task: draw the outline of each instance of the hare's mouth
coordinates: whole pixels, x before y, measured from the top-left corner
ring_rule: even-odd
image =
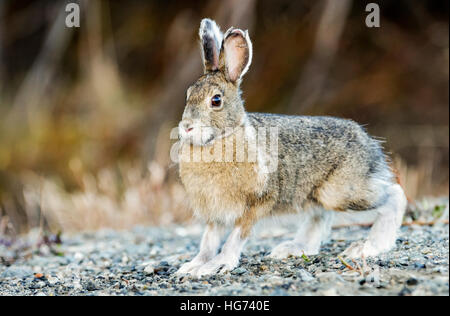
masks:
[[[213,143],[216,137],[216,132],[213,127],[199,126],[192,126],[190,130],[185,130],[181,129],[179,132],[179,137],[181,141],[195,145],[200,146],[205,146],[209,145]]]

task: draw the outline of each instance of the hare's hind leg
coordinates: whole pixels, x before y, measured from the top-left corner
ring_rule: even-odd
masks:
[[[404,193],[399,184],[393,184],[386,187],[386,198],[383,204],[376,209],[378,215],[371,229],[367,240],[355,242],[348,248],[344,251],[343,255],[352,258],[375,256],[383,252],[390,250],[395,244],[397,232],[398,228],[401,226],[403,215],[407,205],[407,201]]]
[[[322,241],[328,237],[330,232],[334,213],[331,211],[320,209],[309,210],[302,213],[299,227],[296,235],[293,240],[285,241],[274,248],[269,256],[272,258],[279,259],[285,258],[291,255],[294,256],[301,256],[302,254],[309,255],[318,254]]]

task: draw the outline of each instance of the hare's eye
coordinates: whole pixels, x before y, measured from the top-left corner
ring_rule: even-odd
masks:
[[[222,102],[221,97],[218,93],[217,95],[214,95],[211,100],[211,105],[213,108],[217,108],[221,106]]]

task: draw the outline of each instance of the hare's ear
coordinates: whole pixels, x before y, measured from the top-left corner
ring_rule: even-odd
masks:
[[[223,36],[217,24],[213,20],[205,18],[201,22],[200,26],[199,33],[202,49],[202,56],[204,67],[204,73],[217,70],[219,66],[219,55],[221,47]]]
[[[248,31],[243,31],[239,29],[231,28],[225,33],[220,55],[219,62],[219,69],[224,72],[228,80],[235,83],[239,83],[241,78],[248,70],[252,60],[252,44],[249,37]]]

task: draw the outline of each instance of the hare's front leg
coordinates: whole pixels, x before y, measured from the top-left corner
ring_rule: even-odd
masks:
[[[283,259],[289,256],[313,255],[318,254],[322,242],[327,238],[330,233],[333,217],[333,211],[321,209],[307,210],[300,217],[300,224],[294,239],[283,242],[275,247],[271,252],[269,256],[274,259]]]
[[[221,238],[223,233],[223,229],[214,224],[209,224],[206,229],[202,237],[199,253],[193,258],[193,260],[182,265],[176,273],[179,274],[188,274],[186,273],[194,274],[197,270],[200,267],[210,260],[216,255],[218,250],[220,246]]]
[[[233,270],[234,268],[238,266],[241,253],[244,245],[248,238],[249,232],[246,228],[238,224],[232,231],[229,236],[222,248],[222,251],[212,259],[199,268],[194,274],[198,277],[205,275],[213,274],[218,272],[222,273]]]

